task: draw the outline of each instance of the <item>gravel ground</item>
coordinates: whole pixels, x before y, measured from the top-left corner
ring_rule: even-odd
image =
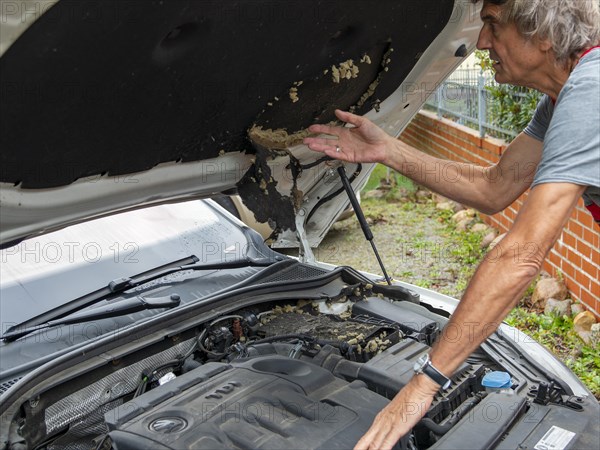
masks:
[[[374,236],[374,241],[388,273],[393,278],[435,290],[460,299],[465,282],[463,262],[454,254],[460,245],[452,240],[445,225],[441,222],[439,212],[430,200],[424,203],[387,201],[383,199],[363,199],[362,206]],[[315,253],[318,260],[338,265],[347,265],[376,274],[382,273],[370,245],[364,236],[356,218],[352,217],[334,225]]]

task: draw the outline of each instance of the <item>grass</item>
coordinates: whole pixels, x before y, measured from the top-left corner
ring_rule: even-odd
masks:
[[[486,252],[481,246],[481,242],[483,238],[483,234],[457,230],[454,225],[451,219],[454,213],[453,211],[443,210],[437,210],[438,220],[445,224],[445,237],[447,241],[452,243],[450,253],[460,264],[460,268],[456,275],[456,288],[462,292],[465,290],[479,263],[482,259]],[[448,293],[442,290],[442,293]]]
[[[374,169],[370,176],[368,181],[364,187],[362,192],[367,192],[376,189],[380,184],[380,179],[386,178],[387,170],[386,166],[379,164],[377,164]]]
[[[381,164],[377,164],[362,192],[367,192],[375,189],[380,186],[381,179],[388,179],[388,171],[387,167]],[[390,170],[389,174],[390,182],[394,189],[406,189],[410,191],[416,190],[416,187],[411,180],[396,172]]]

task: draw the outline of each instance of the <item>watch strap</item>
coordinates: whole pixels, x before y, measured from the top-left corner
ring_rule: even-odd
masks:
[[[446,389],[450,386],[451,382],[450,378],[446,377],[445,375],[432,365],[428,354],[424,354],[417,362],[415,365],[415,372],[419,374],[421,373],[427,376],[436,383],[441,386],[441,389]]]
[[[422,373],[426,375],[430,378],[435,382],[440,385],[442,389],[447,389],[452,381],[443,374],[431,364],[430,360],[422,369]]]

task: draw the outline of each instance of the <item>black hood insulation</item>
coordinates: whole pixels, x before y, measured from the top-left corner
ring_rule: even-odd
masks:
[[[367,112],[391,94],[406,77],[418,59],[451,18],[454,0],[410,0],[370,1],[348,0],[158,1],[99,1],[89,2],[62,0],[52,7],[21,36],[0,59],[0,115],[0,181],[31,188],[47,188],[67,185],[82,177],[104,174],[115,176],[147,170],[161,163],[204,160],[232,151],[255,152],[246,134],[255,125],[294,133],[315,122],[332,121],[334,108],[352,109],[359,113]],[[333,67],[340,68],[344,64],[357,67],[347,79],[336,82]]]

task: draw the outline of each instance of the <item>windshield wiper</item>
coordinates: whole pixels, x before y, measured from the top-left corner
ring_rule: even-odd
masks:
[[[81,323],[129,314],[145,310],[177,307],[180,303],[180,297],[176,293],[169,296],[158,298],[145,298],[138,296],[114,302],[104,306],[70,315],[68,318],[50,321],[39,325],[27,328],[20,328],[13,331],[8,331],[2,335],[2,339],[10,342],[18,339],[28,334],[44,329],[56,326]]]
[[[101,301],[108,299],[128,290],[173,273],[188,270],[209,270],[239,268],[253,266],[267,266],[275,262],[268,258],[252,258],[212,264],[195,264],[200,260],[194,255],[185,258],[150,270],[131,277],[121,278],[110,281],[107,286],[66,303],[7,329],[0,339],[7,341],[15,340],[38,329],[45,328],[47,324],[52,323],[62,318],[73,314]],[[149,309],[147,305],[141,309]],[[143,299],[147,303],[149,299]]]

